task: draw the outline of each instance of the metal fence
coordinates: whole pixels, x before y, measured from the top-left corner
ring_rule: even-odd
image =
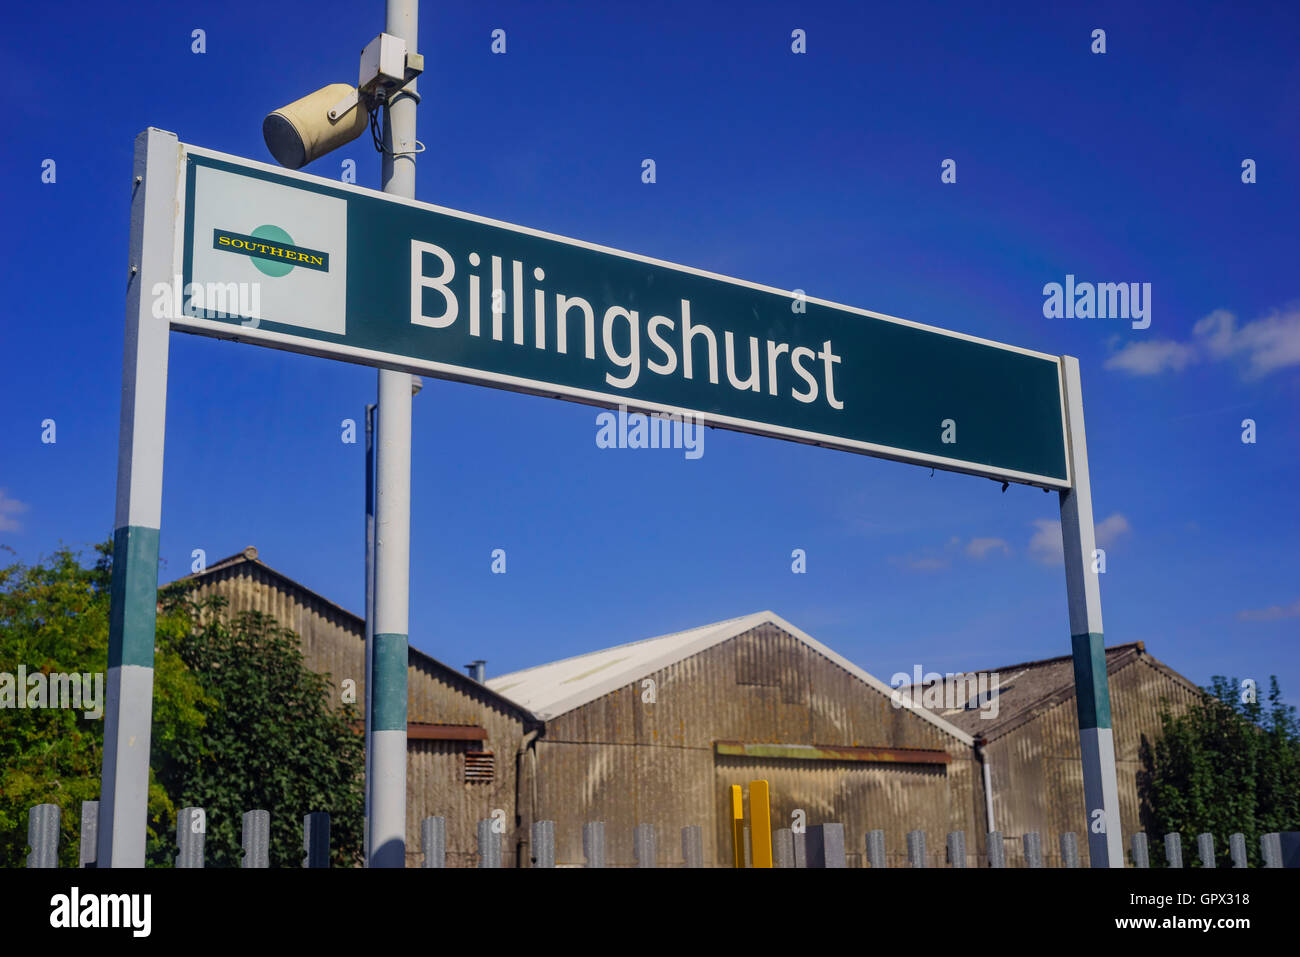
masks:
[[[845,829],[840,823],[823,823],[796,831],[785,827],[772,833],[773,866],[780,868],[847,868]],[[635,867],[704,867],[703,827],[694,824],[681,828],[680,848],[660,848],[654,825],[641,824],[632,829]],[[61,810],[57,804],[40,804],[29,810],[27,867],[57,868]],[[999,832],[988,833],[984,857],[968,851],[964,831],[948,832],[942,851],[932,855],[937,866],[1008,868],[1007,839]],[[204,808],[186,807],[178,813],[175,867],[203,868],[207,818]],[[242,815],[243,868],[269,867],[270,813],[265,810],[251,810]],[[330,867],[330,817],[328,812],[312,812],[303,817],[303,868]],[[446,860],[446,819],[428,816],[421,825],[422,868],[443,868]],[[501,868],[503,835],[499,821],[488,819],[477,822],[478,867]],[[537,821],[531,828],[531,867],[556,868],[556,826],[554,821]],[[98,802],[88,801],[82,803],[79,867],[96,867]],[[583,824],[582,843],[586,867],[606,868],[605,821]],[[1041,835],[1032,831],[1009,843],[1019,851],[1020,867],[1045,867]],[[926,831],[917,829],[904,834],[908,867],[930,867]],[[865,858],[868,868],[888,867],[886,832],[876,829],[865,835]],[[1282,834],[1272,833],[1260,836],[1261,856],[1267,869],[1283,867]],[[1058,835],[1061,866],[1075,868],[1081,866],[1076,833]],[[1165,867],[1184,867],[1182,835],[1171,833],[1163,836]],[[1132,865],[1139,868],[1151,867],[1146,833],[1131,835],[1130,850]],[[1216,867],[1214,836],[1207,833],[1196,837],[1196,855],[1201,867]],[[1228,841],[1232,868],[1249,867],[1245,835],[1236,832]],[[745,828],[745,864],[750,866],[749,829]]]

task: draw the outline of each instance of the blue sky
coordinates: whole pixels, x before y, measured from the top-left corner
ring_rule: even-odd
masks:
[[[1297,269],[1298,14],[1294,5],[1058,5],[588,4],[424,4],[418,199],[938,326],[1081,360],[1095,509],[1108,562],[1101,589],[1108,644],[1144,639],[1149,651],[1200,684],[1214,674],[1281,679],[1289,701],[1300,701],[1300,506],[1300,273]],[[895,671],[981,669],[1070,651],[1055,493],[744,435],[710,430],[698,461],[672,450],[599,450],[594,408],[430,380],[414,402],[411,642],[453,665],[485,657],[489,675],[769,607],[885,680]],[[0,44],[16,86],[4,91],[9,130],[0,160],[9,228],[1,232],[0,539],[24,561],[107,538],[113,523],[132,138],[150,124],[197,145],[269,162],[260,131],[263,114],[326,83],[355,79],[358,49],[383,28],[382,4],[322,3],[306,8],[229,3],[15,8]],[[213,561],[254,543],[268,563],[353,610],[362,610],[363,445],[340,442],[340,424],[375,399],[373,369],[176,334],[171,341],[160,579],[187,574],[195,547]],[[1070,274],[1087,281],[1152,283],[1151,328],[1136,331],[1121,319],[1044,319],[1043,286]],[[378,157],[366,137],[306,168],[329,178],[354,158],[362,185],[378,186]],[[507,574],[490,573],[492,549],[507,550]],[[940,183],[943,159],[957,160],[957,183]],[[807,574],[791,573],[792,549],[807,551]],[[793,29],[807,31],[807,54],[790,52]],[[1106,54],[1089,52],[1094,28],[1106,30]],[[657,183],[641,182],[642,159],[656,160]],[[41,443],[42,419],[55,419],[57,442]],[[1242,443],[1242,419],[1256,420],[1257,443]],[[191,53],[193,29],[206,30],[206,53]],[[505,55],[489,51],[495,28],[507,34]],[[1245,158],[1257,161],[1257,183],[1241,182]],[[56,160],[56,182],[40,182],[44,159]]]

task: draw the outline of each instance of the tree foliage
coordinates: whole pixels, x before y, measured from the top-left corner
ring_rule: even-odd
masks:
[[[17,675],[21,665],[27,672],[100,674],[105,698],[107,694],[108,626],[112,544],[96,545],[97,561],[84,568],[77,553],[61,547],[47,561],[30,566],[14,563],[0,569],[0,673]],[[23,866],[26,857],[28,809],[35,804],[54,803],[61,808],[60,865],[75,866],[79,858],[81,801],[99,799],[104,721],[85,717],[83,710],[48,708],[0,709],[0,866]],[[204,719],[199,707],[206,699],[201,684],[180,659],[175,645],[189,627],[185,615],[170,612],[158,615],[155,669],[153,742],[155,750],[195,741],[201,736]],[[172,799],[150,771],[147,839],[152,848],[171,840],[165,829],[175,817]]]
[[[334,863],[354,863],[361,853],[364,751],[354,708],[329,709],[328,679],[305,668],[296,635],[264,615],[227,615],[221,598],[195,602],[180,591],[169,589],[160,604],[156,634],[152,738],[146,857],[151,865],[172,865],[176,854],[175,827],[179,807],[203,806],[207,818],[206,857],[208,866],[239,865],[242,812],[257,808],[271,811],[271,866],[302,865],[302,816],[309,811],[330,810]],[[0,673],[103,673],[106,696],[112,542],[96,546],[97,561],[85,568],[78,554],[65,547],[33,566],[16,563],[0,568]],[[87,718],[80,709],[0,709],[0,867],[25,864],[28,809],[36,804],[53,802],[61,807],[60,865],[77,866],[81,801],[99,799],[104,720]]]
[[[1242,692],[1239,681],[1215,675],[1209,688],[1202,689],[1201,700],[1185,713],[1174,717],[1166,707],[1161,710],[1162,738],[1144,748],[1143,815],[1145,829],[1158,839],[1171,832],[1181,833],[1185,864],[1199,866],[1195,840],[1200,833],[1213,834],[1217,866],[1230,866],[1229,835],[1243,833],[1251,866],[1261,865],[1260,836],[1271,832],[1300,830],[1300,729],[1295,708],[1284,704],[1276,677],[1271,678],[1266,703]],[[1164,853],[1162,839],[1151,842]]]
[[[242,814],[249,809],[268,809],[271,819],[270,866],[300,867],[303,861],[303,815],[313,811],[330,811],[332,864],[343,867],[360,861],[364,812],[364,739],[357,729],[361,719],[353,706],[330,710],[330,679],[305,668],[297,635],[265,614],[247,611],[231,618],[224,613],[225,599],[212,597],[198,603],[176,598],[197,625],[178,648],[183,661],[201,678],[212,699],[201,707],[206,720],[204,738],[168,750],[156,764],[160,779],[179,807],[202,806],[207,812],[206,858],[209,866],[240,866]]]

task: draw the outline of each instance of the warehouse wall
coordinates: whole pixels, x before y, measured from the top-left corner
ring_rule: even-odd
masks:
[[[281,576],[254,559],[216,566],[191,578],[196,599],[220,594],[228,601],[227,612],[232,616],[245,611],[257,611],[270,616],[299,635],[305,660],[313,671],[330,675],[336,692],[332,700],[339,704],[339,690],[345,678],[356,681],[357,703],[364,701],[364,620],[341,608],[322,600],[315,600],[308,591],[287,587]]]
[[[810,824],[841,820],[846,826],[846,855],[848,867],[865,866],[865,837],[869,829],[885,829],[887,865],[893,867],[907,866],[906,832],[919,828],[927,831],[927,866],[946,865],[945,842],[948,830],[966,829],[968,845],[968,866],[977,866],[972,831],[955,799],[952,777],[943,765],[900,765],[744,758],[718,755],[715,765],[717,823],[716,844],[721,847],[730,847],[727,818],[730,784],[746,785],[752,779],[768,779],[770,786],[773,827],[789,827],[794,810],[803,809]]]
[[[423,859],[420,846],[422,819],[439,814],[447,819],[447,866],[477,866],[477,820],[489,818],[498,808],[505,814],[507,829],[503,842],[503,864],[514,867],[520,834],[516,826],[516,753],[525,732],[525,719],[498,696],[459,673],[449,674],[417,651],[410,655],[408,721],[431,724],[481,726],[486,732],[486,741],[408,739],[407,808],[407,866],[419,866]],[[228,600],[228,612],[261,611],[299,634],[307,668],[331,675],[335,691],[332,701],[341,703],[340,689],[345,678],[355,679],[357,712],[364,714],[364,619],[339,608],[254,559],[221,564],[193,578],[197,598],[219,593]],[[492,752],[493,773],[490,781],[468,781],[465,774],[465,754],[472,751]]]
[[[1045,867],[1061,866],[1058,835],[1071,830],[1077,833],[1082,867],[1089,863],[1076,699],[1072,687],[1046,704],[1036,716],[990,741],[985,750],[992,767],[995,823],[1006,837],[1008,866],[1023,866],[1021,834],[1037,830],[1042,836]],[[1163,698],[1175,715],[1183,712],[1198,699],[1194,686],[1141,653],[1133,652],[1110,668],[1109,680],[1120,812],[1127,860],[1129,835],[1141,830],[1137,778],[1141,768],[1140,749],[1143,738],[1153,743],[1160,735],[1159,712]]]
[[[446,817],[447,866],[477,867],[477,821],[490,818],[497,809],[504,813],[507,829],[503,837],[503,866],[515,867],[517,843],[527,832],[526,824],[521,833],[516,831],[516,755],[526,730],[518,712],[503,706],[498,696],[468,679],[454,684],[439,676],[427,661],[415,659],[411,664],[408,721],[479,726],[486,730],[487,740],[480,742],[408,740],[408,866],[419,866],[423,859],[420,850],[420,823],[426,815]],[[468,751],[491,751],[494,776],[490,782],[465,780],[465,756]]]
[[[891,854],[900,855],[906,829],[926,827],[940,855],[947,830],[965,829],[972,854],[982,845],[982,798],[971,748],[928,722],[892,705],[890,699],[774,625],[764,625],[650,675],[656,683],[656,703],[643,704],[640,681],[549,721],[538,745],[539,816],[557,821],[557,862],[582,864],[581,827],[588,820],[606,820],[608,861],[613,866],[632,866],[632,828],[638,823],[653,823],[659,833],[660,865],[681,864],[680,828],[691,823],[704,826],[706,865],[730,861],[730,844],[724,798],[727,784],[748,782],[751,771],[771,775],[778,826],[785,826],[796,803],[807,811],[809,825],[838,820],[845,825],[849,852],[860,860],[868,829],[888,827]],[[941,749],[951,755],[951,763],[938,766],[799,761],[746,764],[750,759],[715,758],[715,741],[869,747]]]

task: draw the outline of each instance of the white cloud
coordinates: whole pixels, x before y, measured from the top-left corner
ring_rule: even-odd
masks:
[[[1063,563],[1064,547],[1060,522],[1056,519],[1036,519],[1033,523],[1035,529],[1028,546],[1028,552],[1033,559],[1043,564],[1054,565]],[[1131,527],[1125,516],[1120,513],[1115,513],[1100,522],[1094,522],[1094,532],[1097,545],[1102,548],[1109,548],[1123,536],[1131,532]]]
[[[1276,605],[1261,609],[1249,609],[1238,612],[1236,618],[1241,621],[1273,621],[1291,618],[1300,617],[1300,599],[1285,607]]]
[[[1095,535],[1098,545],[1102,547],[1109,547],[1121,537],[1132,530],[1126,518],[1120,513],[1115,513],[1102,521],[1094,525]]]
[[[890,557],[890,563],[908,570],[924,572],[936,571],[950,566],[955,556],[961,553],[972,559],[981,560],[997,550],[1009,555],[1012,550],[1009,544],[1004,539],[991,537],[981,537],[973,538],[963,544],[963,540],[958,536],[952,536],[943,546],[936,548],[931,547],[906,555]]]
[[[998,538],[987,537],[983,538],[972,538],[965,547],[966,555],[976,559],[982,559],[992,552],[999,551],[1003,554],[1010,554],[1010,546],[1004,539]]]
[[[1246,377],[1252,379],[1260,378],[1276,370],[1300,364],[1300,307],[1294,306],[1283,312],[1275,311],[1269,315],[1248,323],[1237,330],[1235,315],[1220,309],[1198,321],[1193,330],[1193,335],[1202,342],[1209,355],[1217,359],[1240,357],[1246,360]]]
[[[1033,523],[1036,529],[1030,540],[1028,547],[1029,554],[1036,560],[1044,564],[1058,564],[1063,562],[1063,541],[1060,521],[1053,519],[1036,519]]]
[[[1156,375],[1168,370],[1179,372],[1197,359],[1195,347],[1170,340],[1147,341],[1133,342],[1108,358],[1103,366],[1108,369],[1118,369],[1136,376]]]
[[[917,557],[905,556],[899,558],[891,559],[892,563],[913,571],[936,571],[947,567],[950,563],[949,559],[935,556],[925,556]]]
[[[1179,372],[1195,362],[1235,360],[1242,364],[1244,377],[1249,380],[1260,378],[1280,369],[1300,365],[1300,305],[1292,305],[1237,327],[1237,316],[1227,310],[1217,309],[1195,323],[1191,340],[1183,343],[1172,340],[1134,341],[1109,357],[1104,364],[1106,369],[1114,369],[1138,376],[1158,375],[1168,371]]]
[[[0,489],[0,532],[21,532],[21,525],[16,516],[28,510],[28,505],[15,499],[9,497],[4,489]]]
[[[1196,322],[1193,328],[1193,336],[1201,341],[1211,356],[1221,359],[1231,355],[1234,350],[1233,338],[1236,319],[1233,313],[1219,308]]]

